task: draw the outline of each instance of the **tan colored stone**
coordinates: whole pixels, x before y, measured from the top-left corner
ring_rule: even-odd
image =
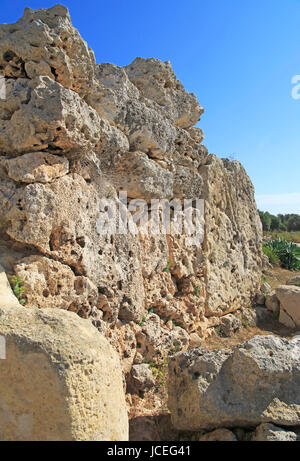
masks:
[[[37,308],[53,308],[69,310],[77,313],[84,318],[88,318],[92,312],[92,308],[97,306],[98,302],[98,292],[97,288],[87,277],[75,275],[69,266],[61,264],[60,262],[40,256],[30,256],[30,257],[22,259],[15,265],[14,270],[17,276],[21,278],[25,287],[26,306]]]
[[[280,309],[279,316],[279,322],[289,328],[293,328],[292,329],[296,328],[296,325],[292,318],[282,309]]]
[[[77,93],[64,87],[46,76],[41,76],[32,80],[24,79],[13,80],[8,86],[6,100],[0,100],[0,142],[0,149],[7,154],[15,156],[23,153],[48,149],[53,153],[70,152],[79,154],[83,157],[86,150],[94,150],[98,152],[110,145],[111,149],[128,150],[129,145],[127,139],[121,132],[99,117],[98,113],[84,102]]]
[[[7,98],[0,101],[0,252],[0,259],[11,272],[13,268],[23,277],[27,287],[28,307],[32,306],[71,309],[83,316],[87,315],[118,352],[125,375],[129,374],[135,358],[140,361],[163,357],[187,349],[193,334],[202,339],[214,333],[224,314],[249,310],[248,318],[255,323],[255,314],[248,308],[261,283],[261,272],[264,262],[261,247],[261,230],[251,182],[240,164],[209,155],[206,147],[201,144],[204,136],[200,128],[191,128],[199,119],[203,111],[193,94],[187,92],[175,76],[170,64],[153,59],[138,59],[123,68],[107,63],[95,65],[94,56],[71,23],[67,9],[60,5],[46,10],[26,10],[22,19],[15,24],[0,26],[0,63],[7,78]],[[136,234],[102,234],[104,209],[99,210],[99,201],[104,198],[119,206],[118,191],[126,188],[129,198],[142,198],[149,202],[153,198],[201,198],[205,200],[205,233],[199,237],[199,246],[192,245],[187,235],[143,235],[141,227]]]
[[[69,173],[69,163],[66,158],[53,155],[42,152],[36,152],[32,153],[29,153],[19,157],[10,159],[0,159],[0,163],[6,168],[8,177],[14,181],[27,183],[38,182],[46,183],[65,175]]]
[[[286,426],[293,426],[299,424],[300,405],[299,394],[300,376],[299,372],[300,364],[300,345],[299,336],[291,340],[284,339],[271,336],[257,336],[236,347],[232,351],[197,349],[177,354],[169,359],[168,404],[174,427],[179,430],[188,430],[195,431],[229,427],[249,427],[271,421],[275,424]]]
[[[226,316],[221,317],[220,330],[222,334],[226,337],[230,337],[237,333],[241,328],[242,327],[242,323],[239,318],[231,314],[224,315]]]
[[[2,24],[0,28],[0,64],[3,68],[3,75],[10,77],[27,77],[32,79],[40,75],[46,75],[62,85],[75,91],[84,96],[94,76],[94,55],[76,29],[72,26],[68,9],[60,4],[51,8],[35,10],[26,7],[22,18],[14,24]]]
[[[0,439],[18,441],[104,440],[111,441],[128,440],[128,420],[122,382],[120,363],[116,354],[108,343],[92,325],[90,321],[81,319],[75,314],[59,310],[40,310],[6,306],[0,308],[0,333],[6,340],[6,360],[0,360],[1,379],[0,386],[1,391],[0,414]]]
[[[280,302],[280,316],[279,321],[283,323],[287,326],[294,327],[300,327],[300,287],[295,286],[291,285],[282,285],[276,288],[276,295]]]
[[[207,314],[221,315],[227,312],[232,312],[239,308],[249,306],[254,296],[258,292],[261,282],[262,258],[262,233],[260,227],[260,221],[255,203],[253,185],[240,163],[236,161],[232,162],[210,155],[205,164],[199,170],[204,182],[203,189],[203,197],[205,201],[205,228],[206,236],[204,248],[204,261],[207,285]]]
[[[202,343],[202,341],[200,337],[196,333],[192,333],[190,336],[189,349],[193,349],[196,348],[201,347]]]
[[[14,240],[28,246],[37,247],[43,255],[56,259],[69,266],[79,275],[87,277],[95,284],[101,294],[106,296],[106,301],[101,308],[104,312],[104,319],[110,322],[115,322],[119,316],[123,320],[140,322],[144,312],[144,295],[140,256],[140,245],[138,236],[125,234],[110,236],[98,234],[97,223],[100,217],[99,204],[100,197],[105,195],[105,187],[88,184],[80,175],[66,175],[51,183],[44,184],[36,183],[17,189],[1,212],[4,220],[9,223],[7,230],[8,235]],[[6,208],[10,210],[5,214]],[[11,190],[8,184],[7,190]]]
[[[152,313],[147,315],[143,326],[136,332],[137,347],[137,351],[144,357],[146,361],[151,361],[155,358],[167,357],[169,355],[177,353],[179,351],[184,351],[188,349],[189,339],[187,332],[182,328],[177,326],[170,331],[163,323],[158,315]]]
[[[296,432],[288,431],[284,429],[268,423],[266,423],[258,426],[251,440],[252,441],[262,442],[279,441],[297,441],[298,438]]]
[[[170,199],[173,195],[173,176],[171,172],[166,169],[161,167],[142,152],[130,152],[123,155],[121,159],[111,166],[110,170],[106,172],[106,176],[117,190],[122,190],[126,191],[129,198],[143,199],[150,202],[153,199]],[[127,174],[130,170],[131,174]]]
[[[132,63],[124,68],[129,78],[145,97],[156,102],[159,106],[163,107],[166,113],[177,126],[184,128],[188,128],[194,125],[198,122],[203,111],[198,102],[195,95],[185,91],[182,85],[175,76],[169,61],[163,62],[153,58],[148,59],[140,58],[136,58]]]
[[[216,442],[214,441],[220,442],[230,441],[229,442],[237,441],[237,439],[233,432],[227,429],[218,429],[216,430],[206,434],[199,439],[200,442]]]
[[[268,310],[272,311],[275,315],[278,315],[280,310],[280,303],[276,295],[275,291],[272,291],[272,292],[266,295],[266,299],[265,304]]]
[[[286,285],[289,285],[300,286],[300,276],[296,276],[289,278],[289,279],[286,283]]]

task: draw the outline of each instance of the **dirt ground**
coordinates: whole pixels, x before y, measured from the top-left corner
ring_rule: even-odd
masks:
[[[271,288],[274,289],[278,286],[281,285],[285,285],[286,283],[291,277],[296,276],[300,276],[300,271],[293,271],[293,272],[286,269],[282,269],[281,267],[274,267],[274,268],[267,270],[265,273],[266,282],[270,284]]]

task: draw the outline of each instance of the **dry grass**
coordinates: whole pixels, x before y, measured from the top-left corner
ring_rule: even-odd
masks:
[[[273,239],[279,238],[284,239],[291,242],[298,243],[300,244],[300,231],[296,232],[284,232],[275,231],[271,232],[267,232],[265,233],[265,237],[269,237]]]

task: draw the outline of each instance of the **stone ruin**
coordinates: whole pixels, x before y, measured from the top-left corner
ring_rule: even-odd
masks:
[[[59,310],[68,311],[73,323],[77,314],[98,329],[109,353],[119,355],[125,389],[129,390],[134,366],[154,360],[161,360],[178,351],[184,352],[210,335],[226,316],[233,314],[238,318],[249,317],[251,304],[260,287],[263,258],[261,250],[262,234],[252,183],[240,163],[212,155],[203,144],[203,132],[197,125],[203,112],[194,94],[188,93],[173,72],[170,62],[139,58],[123,68],[109,63],[96,64],[93,52],[72,25],[68,11],[65,7],[58,5],[50,9],[32,10],[27,8],[18,23],[0,25],[0,74],[5,77],[6,97],[0,100],[0,263],[6,273],[20,278],[25,288],[23,305],[18,307],[28,319],[59,317]],[[205,235],[201,246],[191,246],[185,234],[125,234],[103,235],[96,229],[100,214],[99,201],[106,199],[119,204],[119,191],[126,191],[129,200],[142,199],[148,204],[154,199],[181,200],[195,198],[204,200]],[[14,331],[11,318],[0,332]]]

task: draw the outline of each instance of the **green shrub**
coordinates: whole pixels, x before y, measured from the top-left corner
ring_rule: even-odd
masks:
[[[195,288],[195,294],[198,298],[199,297],[201,292],[201,288],[202,288],[200,284],[198,284]]]
[[[15,295],[21,304],[25,304],[26,300],[27,299],[23,297],[24,294],[26,289],[24,285],[23,286],[23,281],[21,277],[14,276],[11,278],[12,284],[12,289]]]
[[[140,327],[143,327],[146,321],[146,317],[145,314],[142,318],[141,322],[139,324]]]
[[[264,244],[263,246],[263,250],[264,254],[268,257],[270,263],[274,265],[275,265],[279,264],[280,260],[276,252],[270,247],[268,245]]]
[[[171,267],[172,263],[169,259],[167,265],[165,268],[164,268],[162,272],[169,272]]]
[[[264,253],[266,251],[273,255],[274,254],[278,256],[281,266],[284,268],[294,271],[300,270],[300,249],[294,242],[290,242],[285,239],[278,238],[278,239],[273,240],[264,244],[263,249]]]

